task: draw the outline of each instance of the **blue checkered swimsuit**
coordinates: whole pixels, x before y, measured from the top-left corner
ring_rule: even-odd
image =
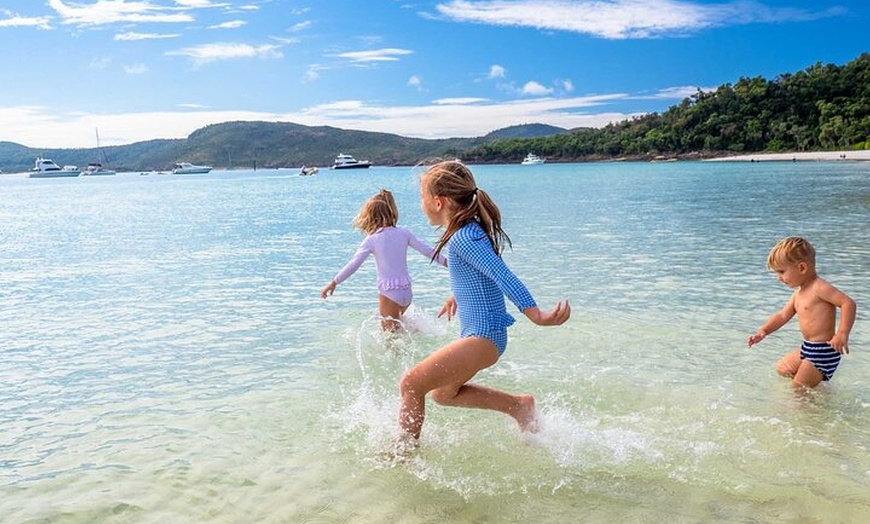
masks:
[[[486,338],[493,342],[501,355],[507,347],[507,328],[516,320],[506,312],[505,295],[521,310],[537,305],[525,286],[509,269],[500,256],[496,255],[488,238],[478,222],[473,221],[466,224],[453,234],[448,242],[448,264],[453,295],[456,301],[460,326],[460,336],[464,338],[472,336]]]

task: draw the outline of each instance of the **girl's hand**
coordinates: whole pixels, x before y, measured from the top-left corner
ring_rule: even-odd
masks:
[[[445,302],[441,309],[437,315],[438,319],[446,313],[448,321],[451,320],[456,313],[457,307],[455,299],[452,295]]]
[[[332,295],[338,284],[333,280],[326,286],[322,289],[320,295],[322,299],[326,299],[328,295]]]
[[[571,311],[569,301],[558,302],[555,308],[548,312],[542,312],[538,307],[527,308],[522,312],[534,323],[543,326],[554,326],[561,325],[569,319]]]

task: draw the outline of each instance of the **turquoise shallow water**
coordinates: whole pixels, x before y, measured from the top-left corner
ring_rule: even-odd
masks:
[[[377,168],[354,173],[322,171],[315,177],[298,177],[291,171],[218,172],[194,176],[137,176],[33,180],[3,175],[0,180],[0,513],[10,523],[291,522],[650,522],[862,522],[870,512],[870,400],[865,385],[870,369],[867,307],[870,302],[870,163],[739,163],[605,164],[473,167],[479,183],[500,205],[515,248],[504,256],[545,308],[568,297],[575,312],[561,328],[536,328],[519,315],[503,360],[478,377],[483,384],[537,395],[543,432],[525,439],[502,414],[430,406],[420,452],[405,463],[394,464],[382,455],[395,431],[396,380],[404,369],[455,336],[458,326],[434,318],[447,292],[447,272],[411,253],[416,298],[405,333],[386,341],[376,327],[373,262],[369,262],[325,303],[317,292],[351,255],[362,237],[349,226],[363,200],[384,186],[395,191],[403,224],[431,243],[438,237],[420,213],[416,174],[410,168]],[[781,236],[806,235],[819,249],[819,273],[856,299],[859,311],[848,355],[831,383],[800,397],[772,370],[773,362],[801,338],[794,321],[750,351],[745,338],[786,301],[790,292],[764,267],[768,250]]]

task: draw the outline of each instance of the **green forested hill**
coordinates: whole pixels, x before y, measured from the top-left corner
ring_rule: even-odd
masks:
[[[711,92],[699,92],[660,114],[654,113],[595,129],[576,130],[570,133],[530,139],[499,140],[484,144],[462,155],[467,161],[517,161],[530,150],[556,161],[594,160],[621,157],[654,157],[660,155],[680,155],[711,156],[725,152],[800,151],[849,149],[870,149],[870,54],[866,53],[844,66],[816,64],[795,74],[783,74],[770,81],[761,77],[739,79],[735,84],[726,84]]]
[[[27,170],[32,167],[35,157],[41,155],[54,159],[58,164],[72,164],[82,166],[99,159],[111,167],[122,171],[169,170],[177,160],[226,168],[297,167],[303,165],[329,166],[339,152],[351,154],[361,160],[369,160],[378,165],[413,164],[427,157],[442,156],[454,157],[483,142],[483,138],[462,138],[435,140],[407,138],[391,134],[346,130],[325,126],[313,127],[287,123],[253,122],[229,122],[207,126],[194,132],[186,139],[145,141],[127,145],[88,149],[36,149],[8,142],[0,142],[0,169],[6,172]]]
[[[407,138],[392,134],[345,130],[326,126],[312,127],[289,123],[231,122],[211,125],[195,131],[187,139],[155,140],[122,146],[104,147],[105,162],[114,169],[134,171],[171,168],[176,160],[205,164],[220,168],[291,167],[305,165],[329,166],[340,151],[379,165],[411,165],[431,157],[458,157],[470,162],[517,162],[530,152],[547,157],[548,161],[577,161],[619,158],[652,158],[660,155],[694,157],[740,152],[870,149],[870,53],[865,53],[843,66],[816,64],[794,74],[786,73],[770,80],[761,77],[743,78],[709,92],[701,91],[661,113],[653,113],[596,129],[567,130],[543,124],[523,124],[494,131],[483,137],[434,140]],[[28,170],[37,155],[49,156],[60,164],[84,165],[103,156],[95,149],[35,149],[8,142],[0,142],[0,169],[7,172]]]

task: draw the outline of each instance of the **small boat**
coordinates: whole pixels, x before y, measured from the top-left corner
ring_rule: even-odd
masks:
[[[196,165],[186,162],[180,162],[175,164],[175,167],[172,172],[174,174],[201,174],[208,173],[212,170],[212,166],[206,166]]]
[[[368,161],[359,161],[349,154],[340,153],[336,158],[331,169],[352,169],[369,168],[372,164]]]
[[[109,169],[103,167],[101,163],[97,162],[90,162],[87,166],[81,173],[82,176],[98,176],[115,175],[116,171]]]
[[[544,159],[532,153],[528,153],[528,154],[521,163],[521,165],[539,165],[545,163]]]
[[[98,160],[88,164],[84,171],[82,171],[82,176],[98,176],[115,175],[116,171],[103,167],[102,163]],[[104,152],[101,148],[98,129],[95,129],[97,147],[99,154],[103,161],[109,162]]]
[[[66,166],[62,168],[49,158],[39,157],[35,160],[35,164],[29,175],[30,178],[45,178],[68,177],[77,177],[81,172],[74,166]]]
[[[299,175],[302,176],[308,176],[315,175],[319,170],[316,166],[312,166],[308,167],[303,165],[300,170]]]

